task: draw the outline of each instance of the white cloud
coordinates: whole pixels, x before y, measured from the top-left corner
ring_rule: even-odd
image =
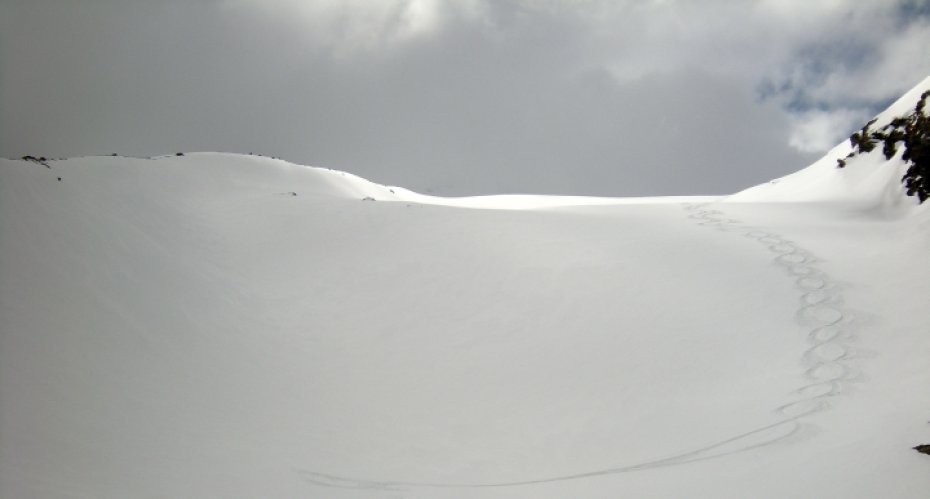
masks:
[[[296,23],[307,41],[319,48],[323,48],[340,58],[344,58],[398,49],[407,43],[428,37],[441,29],[450,17],[477,17],[480,5],[477,0],[449,2],[440,0],[224,0],[225,8],[230,9],[258,12],[276,19],[280,23]]]
[[[930,39],[930,25],[923,19],[910,20],[903,24],[894,2],[861,2],[857,0],[751,0],[736,2],[728,0],[687,1],[683,0],[509,0],[223,0],[226,6],[271,17],[299,26],[300,35],[313,49],[325,51],[343,60],[389,54],[414,46],[431,44],[446,31],[462,25],[506,45],[525,37],[561,37],[565,46],[558,50],[573,50],[574,67],[560,70],[606,69],[621,81],[631,81],[656,72],[668,72],[694,67],[739,80],[750,86],[766,78],[812,99],[837,102],[850,99],[886,100],[902,92],[930,72],[930,54],[926,40]],[[860,66],[853,60],[859,56],[869,59]]]
[[[824,152],[832,148],[845,139],[848,134],[847,130],[860,126],[867,118],[868,112],[861,110],[838,109],[833,111],[823,111],[817,110],[804,112],[793,116],[791,124],[792,128],[789,137],[789,145],[802,152]]]

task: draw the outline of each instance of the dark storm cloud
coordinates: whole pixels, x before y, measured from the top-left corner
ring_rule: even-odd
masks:
[[[397,0],[362,1],[260,1],[147,2],[79,0],[6,2],[0,6],[0,155],[164,154],[184,150],[259,152],[302,163],[346,170],[379,182],[447,195],[510,192],[618,195],[727,193],[801,168],[833,140],[860,116],[842,104],[858,97],[865,106],[892,98],[924,77],[926,22],[910,20],[902,30],[885,30],[901,21],[898,9],[857,8],[857,2],[829,2],[812,8],[810,2],[561,2]],[[856,51],[834,52],[843,29],[861,34]],[[917,67],[901,63],[895,53],[916,51]],[[873,73],[880,70],[898,75],[891,84]],[[805,108],[791,107],[803,99],[815,104]]]

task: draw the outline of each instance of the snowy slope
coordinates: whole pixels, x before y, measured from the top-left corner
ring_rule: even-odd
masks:
[[[726,198],[605,199],[533,196],[442,199],[377,185],[347,174],[252,156],[205,153],[153,159],[94,157],[49,162],[50,168],[26,161],[0,160],[0,497],[616,498],[625,497],[779,498],[928,497],[930,459],[909,448],[930,441],[930,335],[925,331],[930,214],[892,188],[900,175],[872,174],[854,164],[839,174],[818,164],[794,176]]]
[[[753,187],[729,197],[733,201],[766,202],[843,202],[859,204],[887,214],[899,215],[912,211],[913,200],[900,195],[901,187],[900,179],[906,170],[906,166],[899,158],[902,151],[889,161],[878,150],[871,154],[858,155],[849,161],[847,168],[837,168],[837,159],[846,157],[853,149],[848,141],[844,141],[807,168],[768,183]],[[894,118],[912,112],[922,93],[930,88],[930,76],[900,98],[887,109],[875,117],[877,122],[870,128],[875,131],[886,125]]]

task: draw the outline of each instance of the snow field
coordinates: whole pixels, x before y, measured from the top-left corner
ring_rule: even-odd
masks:
[[[443,200],[370,183],[350,175],[255,157],[204,153],[150,160],[102,157],[50,162],[51,169],[21,161],[0,160],[0,497],[265,497],[376,498],[613,497],[924,497],[929,482],[925,459],[908,448],[927,439],[930,338],[925,331],[927,211],[887,197],[889,178],[862,175],[855,199],[822,194],[828,203],[775,199],[786,187],[761,188],[732,197],[627,200],[514,196]]]

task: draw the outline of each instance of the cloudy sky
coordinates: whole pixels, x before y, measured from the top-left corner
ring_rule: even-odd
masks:
[[[0,156],[71,156],[114,153],[145,156],[187,151],[254,152],[355,173],[375,181],[443,195],[515,192],[604,195],[725,194],[800,169],[930,73],[930,0],[161,0],[0,0]]]

